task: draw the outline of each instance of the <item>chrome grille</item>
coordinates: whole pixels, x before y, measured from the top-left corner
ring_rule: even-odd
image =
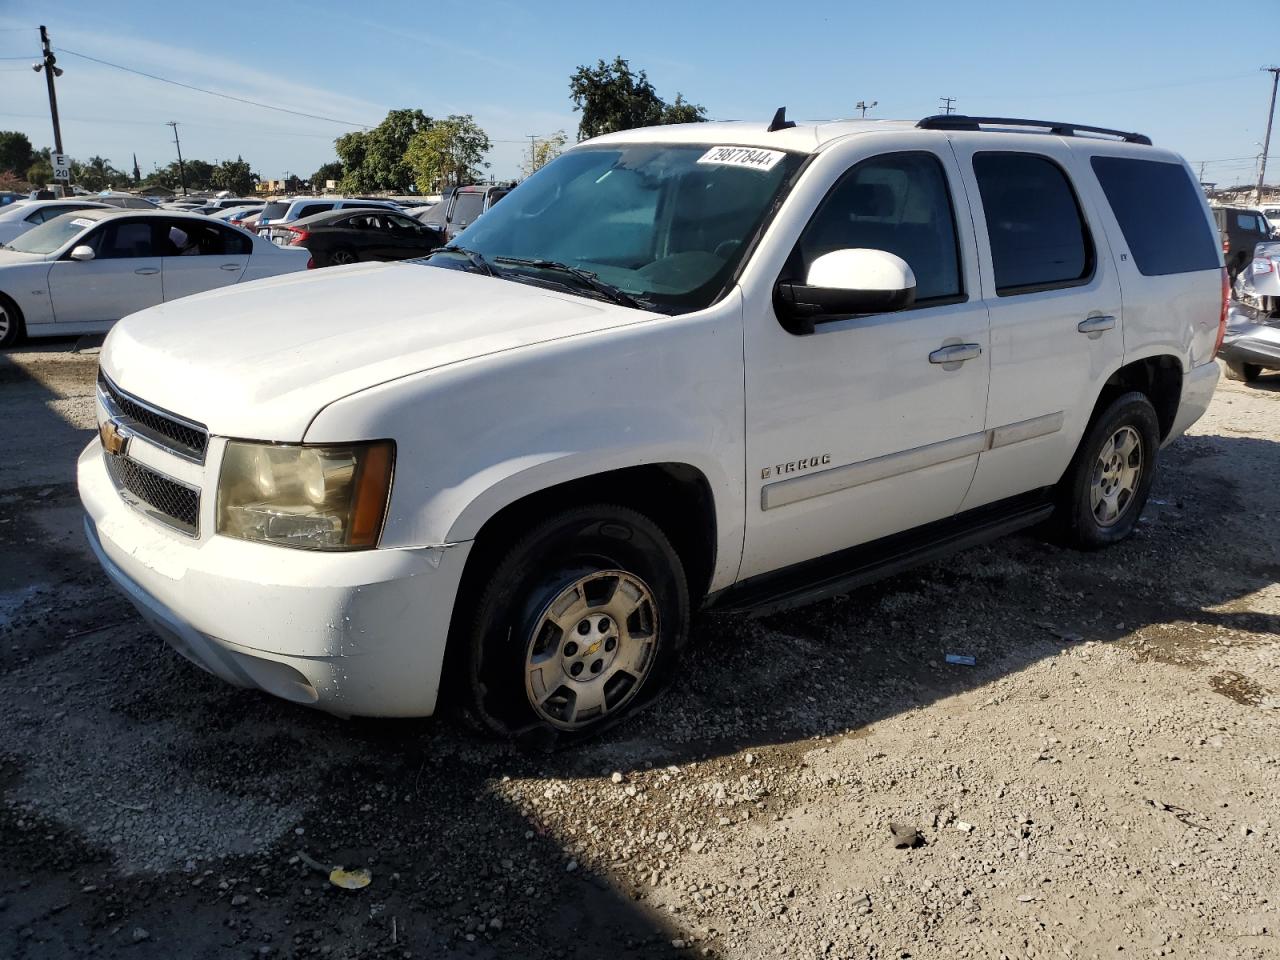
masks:
[[[208,443],[208,432],[204,426],[148,404],[122,391],[100,370],[98,376],[99,395],[108,414],[113,418],[129,426],[133,431],[142,435],[179,456],[203,464]]]
[[[107,470],[121,496],[133,506],[160,522],[193,537],[198,534],[200,497],[199,491],[171,479],[127,457],[103,453]]]

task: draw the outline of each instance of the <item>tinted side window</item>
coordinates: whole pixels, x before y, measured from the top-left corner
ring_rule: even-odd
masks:
[[[1088,278],[1093,272],[1093,248],[1076,196],[1063,170],[1047,157],[1018,153],[981,153],[974,155],[973,166],[983,204],[991,248],[996,289],[999,296],[1070,285]]]
[[[252,247],[253,243],[250,237],[238,231],[220,227],[215,227],[222,238],[223,248],[222,252],[225,256],[248,255],[252,254]]]
[[[153,241],[153,227],[150,221],[127,221],[108,224],[100,233],[101,239],[95,246],[97,259],[142,258],[161,256],[160,252]]]
[[[302,206],[299,210],[295,219],[301,219],[317,213],[329,211],[333,208],[333,204],[321,204],[309,204]]]
[[[956,297],[963,293],[958,245],[952,203],[941,162],[929,153],[901,153],[872,158],[851,168],[827,196],[804,231],[788,271],[803,278],[815,258],[838,249],[867,248],[888,251],[907,261],[916,277],[916,302]]]
[[[1095,156],[1090,161],[1123,234],[1138,270],[1145,276],[1158,276],[1218,268],[1218,245],[1204,215],[1200,191],[1183,166],[1177,163],[1113,157]]]

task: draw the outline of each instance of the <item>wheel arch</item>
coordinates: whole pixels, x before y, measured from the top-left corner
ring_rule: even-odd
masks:
[[[703,470],[687,462],[673,461],[622,467],[582,475],[509,498],[501,498],[500,505],[492,505],[470,539],[475,539],[463,575],[464,585],[494,561],[519,533],[552,513],[586,503],[604,503],[631,508],[651,519],[665,534],[685,566],[691,599],[698,600],[709,591],[720,555],[719,543],[720,527],[716,515],[716,500],[711,481]],[[474,510],[470,510],[453,525],[457,532],[478,521]]]
[[[1181,400],[1185,364],[1177,357],[1168,353],[1155,353],[1150,355],[1130,360],[1113,372],[1104,382],[1088,419],[1085,432],[1115,399],[1125,393],[1136,390],[1147,396],[1156,412],[1162,441],[1168,437],[1174,425]]]

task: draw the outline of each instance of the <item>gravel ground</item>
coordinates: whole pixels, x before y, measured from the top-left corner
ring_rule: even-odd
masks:
[[[342,721],[220,684],[168,651],[106,582],[86,550],[73,483],[73,457],[91,435],[94,358],[61,342],[0,357],[4,460],[0,460],[0,855],[0,958],[445,957],[1183,957],[1280,957],[1280,642],[1280,484],[1280,377],[1221,386],[1208,417],[1162,455],[1160,473],[1138,537],[1102,554],[1066,552],[1031,536],[1014,537],[811,608],[770,618],[705,618],[673,690],[628,727],[572,753],[538,754],[480,740],[441,721]],[[325,868],[368,868],[373,882],[358,891],[331,886]],[[916,847],[895,847],[890,823],[915,832]],[[974,656],[976,667],[946,664],[947,652]]]

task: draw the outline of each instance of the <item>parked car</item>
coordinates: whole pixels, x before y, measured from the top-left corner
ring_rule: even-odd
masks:
[[[23,194],[10,191],[0,191],[0,207],[6,207],[16,202],[19,202],[25,199],[25,195]]]
[[[118,208],[145,210],[157,210],[157,205],[147,198],[121,193],[105,193],[94,195],[93,199],[101,203]]]
[[[1235,281],[1226,330],[1220,354],[1229,379],[1250,382],[1257,380],[1267,369],[1280,370],[1280,243],[1270,242],[1257,245],[1254,258],[1248,267],[1240,272]]]
[[[391,261],[423,256],[443,244],[443,239],[438,232],[404,214],[382,210],[359,210],[347,209],[316,214],[290,223],[270,227],[271,242],[304,247],[311,253],[317,267],[348,264],[360,261]],[[283,243],[276,238],[283,236]]]
[[[1216,206],[1211,209],[1219,232],[1228,273],[1233,281],[1239,273],[1253,258],[1256,245],[1271,239],[1270,225],[1262,212],[1254,208],[1234,206]]]
[[[514,189],[511,184],[501,185],[474,185],[462,186],[446,192],[440,203],[420,217],[427,226],[440,231],[449,241]]]
[[[27,201],[0,209],[0,244],[7,244],[23,233],[53,218],[69,212],[88,209],[110,209],[107,205],[94,201],[74,199]]]
[[[191,660],[227,681],[344,715],[430,715],[442,690],[497,732],[548,741],[594,733],[651,699],[676,670],[695,609],[787,609],[1015,529],[1051,521],[1068,543],[1091,549],[1123,541],[1137,526],[1162,448],[1203,415],[1220,374],[1214,356],[1226,317],[1222,258],[1206,202],[1185,160],[1139,135],[1052,123],[960,117],[792,125],[780,112],[771,124],[703,123],[621,131],[573,146],[428,259],[281,278],[160,306],[129,317],[109,334],[101,352],[100,434],[78,461],[89,540],[104,569],[159,633]]]
[[[256,228],[260,234],[265,234],[267,227],[291,222],[322,212],[355,208],[373,208],[384,209],[400,212],[399,206],[393,202],[374,199],[346,198],[320,198],[311,197],[279,200],[267,203],[263,208]]]
[[[255,206],[228,207],[206,214],[216,219],[222,220],[225,222],[234,222],[250,213],[255,213],[261,211],[263,205],[257,205]]]
[[[1259,210],[1267,220],[1269,230],[1271,237],[1280,237],[1280,205],[1262,205]]]
[[[219,287],[307,269],[308,257],[303,250],[282,250],[244,231],[197,215],[165,211],[86,209],[53,218],[19,236],[0,252],[0,347],[10,346],[23,336],[36,337],[105,332],[120,318],[141,309]]]

